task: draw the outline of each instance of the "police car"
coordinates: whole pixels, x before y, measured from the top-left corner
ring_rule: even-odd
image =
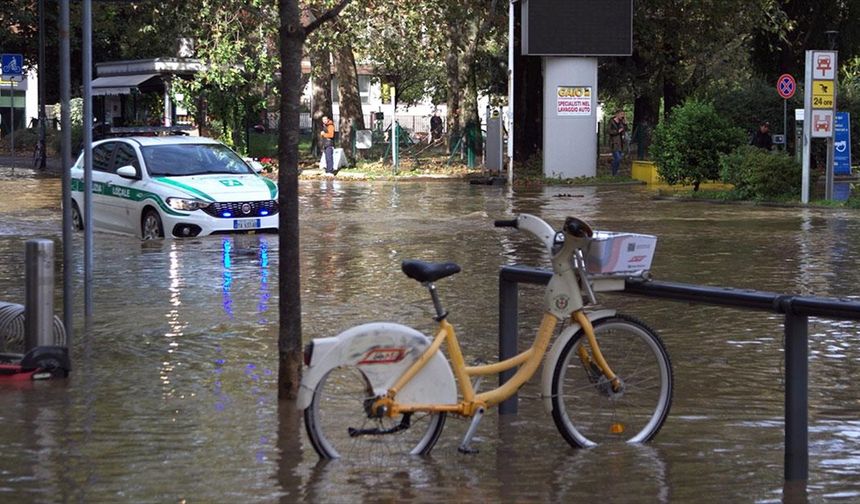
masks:
[[[106,139],[93,144],[92,181],[92,222],[95,229],[135,235],[145,240],[167,237],[191,237],[222,233],[247,232],[278,232],[278,188],[274,182],[257,174],[258,170],[224,144],[208,138],[183,136],[135,137]],[[84,223],[84,163],[82,154],[71,169],[73,226],[80,230]]]

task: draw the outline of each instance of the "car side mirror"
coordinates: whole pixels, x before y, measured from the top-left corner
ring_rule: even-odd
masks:
[[[258,161],[251,158],[243,158],[246,163],[252,168],[254,172],[259,173],[263,172],[263,165]]]
[[[117,175],[121,176],[121,177],[129,179],[135,179],[139,178],[138,175],[138,171],[135,167],[130,165],[126,165],[121,167],[116,170]]]

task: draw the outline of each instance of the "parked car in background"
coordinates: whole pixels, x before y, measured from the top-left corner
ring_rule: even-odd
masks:
[[[141,137],[111,138],[94,143],[92,158],[92,220],[94,229],[135,235],[145,240],[169,237],[191,237],[222,233],[249,232],[278,232],[278,188],[274,182],[259,175],[259,163],[254,167],[224,144],[208,138],[183,136],[162,137]],[[83,153],[71,169],[72,216],[75,227],[80,230],[85,223]]]

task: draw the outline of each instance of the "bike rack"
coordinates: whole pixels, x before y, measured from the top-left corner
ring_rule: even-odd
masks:
[[[25,305],[0,302],[0,352],[0,382],[20,382],[53,377],[66,377],[71,369],[66,332],[61,320],[53,314],[54,268],[54,245],[51,240],[36,239],[25,242]],[[19,349],[23,347],[24,353],[7,353],[9,346]]]
[[[784,478],[788,481],[808,479],[808,317],[812,316],[840,320],[860,320],[860,302],[813,296],[789,295],[750,290],[628,278],[624,290],[616,292],[670,300],[766,311],[785,315],[785,435]],[[503,266],[499,278],[499,359],[503,360],[517,355],[518,283],[547,284],[553,273],[547,269],[522,266]],[[499,414],[517,414],[517,396],[515,395],[499,405]],[[514,369],[500,373],[499,381],[502,385],[513,375]]]

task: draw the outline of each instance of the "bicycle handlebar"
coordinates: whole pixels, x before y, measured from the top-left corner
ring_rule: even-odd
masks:
[[[580,219],[573,217],[568,217],[565,222],[564,226],[564,230],[572,235],[572,236],[580,238],[589,238],[593,236],[593,230],[588,224]]]

